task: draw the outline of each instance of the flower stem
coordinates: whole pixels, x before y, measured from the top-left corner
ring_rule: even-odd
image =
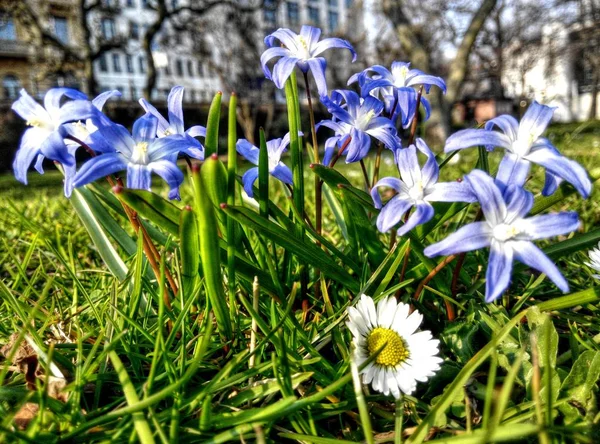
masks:
[[[366,188],[369,192],[371,189],[370,182],[364,161],[361,159],[359,163],[360,163],[361,168],[363,175],[365,183]]]
[[[412,121],[410,134],[408,142],[409,147],[412,143],[413,144],[415,136],[418,123],[420,103],[421,103],[421,99],[423,88],[423,86],[421,85],[418,92],[417,97],[415,114]]]
[[[403,425],[404,405],[404,400],[402,392],[396,401],[395,418],[395,425],[394,444],[402,444],[402,429]]]
[[[378,147],[375,162],[373,178],[371,187],[374,187],[378,180],[381,161],[381,157],[383,150],[383,144],[380,142],[378,145]]]
[[[349,144],[351,140],[351,136],[349,136],[346,140],[342,145],[342,146],[338,151],[336,155],[331,161],[329,165],[329,168],[333,168],[334,166],[342,155],[345,150]]]
[[[455,259],[457,255],[451,255],[447,257],[434,268],[430,272],[419,284],[415,292],[413,297],[415,300],[419,300],[420,295],[425,287],[444,267]]]

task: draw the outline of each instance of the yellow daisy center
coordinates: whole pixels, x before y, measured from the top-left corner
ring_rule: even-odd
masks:
[[[391,366],[393,367],[407,360],[410,354],[402,337],[392,330],[387,328],[377,327],[368,334],[367,341],[367,346],[369,354],[371,355],[385,345],[385,347],[377,357],[375,362],[382,366]]]

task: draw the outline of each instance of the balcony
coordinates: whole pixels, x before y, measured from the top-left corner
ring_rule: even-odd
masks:
[[[29,45],[28,43],[16,40],[4,40],[0,39],[0,56],[6,57],[27,58],[29,55]]]

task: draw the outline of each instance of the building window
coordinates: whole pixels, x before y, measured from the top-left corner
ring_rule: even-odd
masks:
[[[126,64],[127,72],[130,73],[134,73],[133,59],[131,55],[127,54],[126,57]]]
[[[120,56],[118,53],[114,53],[112,54],[113,70],[114,72],[119,73],[121,72],[121,61]]]
[[[98,63],[100,72],[108,72],[108,67],[105,53],[103,53],[99,56],[98,61]]]
[[[130,25],[130,37],[133,39],[139,39],[140,36],[139,27],[138,23],[134,22],[130,22],[129,27]]]
[[[277,4],[275,0],[264,0],[263,9],[264,20],[266,24],[275,26],[276,21],[276,14]]]
[[[173,10],[174,9],[178,8],[179,4],[178,0],[172,0],[171,2],[171,6]]]
[[[328,5],[333,8],[337,8],[338,6],[338,0],[328,0]]]
[[[177,59],[176,62],[176,75],[179,77],[183,77],[183,64],[181,59]]]
[[[139,56],[138,58],[138,62],[139,68],[140,73],[145,73],[146,71],[145,61],[143,56]]]
[[[345,0],[346,9],[347,8],[351,8],[353,5],[353,0]]]
[[[9,99],[15,99],[18,97],[21,87],[20,82],[16,76],[12,75],[6,75],[3,79],[4,98]]]
[[[338,21],[338,14],[337,12],[329,11],[328,14],[328,20],[329,28],[330,32],[333,32],[337,30],[339,24]]]
[[[287,5],[287,9],[288,21],[290,26],[298,26],[299,24],[299,8],[297,3],[288,2]]]
[[[126,6],[129,7],[135,7],[135,5],[134,0],[126,0]]]
[[[188,60],[187,63],[187,67],[188,75],[189,77],[193,77],[194,73],[193,72],[193,64],[191,60]]]
[[[113,39],[115,36],[115,24],[114,20],[110,19],[104,18],[101,23],[102,33],[103,38],[107,40]]]
[[[205,74],[204,67],[203,63],[200,61],[198,61],[197,66],[198,76],[200,77],[204,77]]]
[[[14,23],[12,17],[5,13],[0,13],[0,40],[12,40],[12,41],[16,40],[16,33]]]
[[[312,7],[308,6],[308,12],[309,20],[313,26],[320,26],[320,12],[318,8],[316,7]]]
[[[53,17],[54,25],[54,32],[56,36],[59,41],[65,44],[69,42],[69,37],[68,22],[66,18],[62,17],[57,17]]]
[[[150,1],[148,0],[141,0],[141,4],[143,8],[150,8]]]

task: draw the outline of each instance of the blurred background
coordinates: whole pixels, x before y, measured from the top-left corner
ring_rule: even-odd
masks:
[[[106,111],[113,118],[126,125],[142,113],[137,101],[141,97],[149,98],[160,110],[165,108],[168,93],[173,85],[183,85],[187,125],[205,122],[208,105],[216,91],[235,92],[241,97],[238,118],[241,136],[254,141],[259,125],[278,138],[286,125],[284,96],[263,75],[259,60],[264,49],[263,36],[282,26],[298,32],[302,23],[321,27],[324,36],[337,36],[351,41],[358,53],[358,61],[352,64],[349,51],[333,49],[324,54],[328,61],[329,89],[344,88],[350,75],[376,63],[388,67],[395,60],[412,62],[412,66],[447,79],[448,90],[445,96],[434,88],[429,96],[434,112],[427,127],[430,137],[440,143],[454,128],[474,125],[506,112],[519,117],[533,99],[556,107],[555,122],[592,122],[599,117],[598,92],[600,81],[600,0],[269,0],[0,0],[0,170],[9,170],[25,124],[9,109],[22,87],[40,99],[51,86],[67,86],[80,89],[92,97],[101,92],[116,89],[122,92],[121,100],[110,102]]]

